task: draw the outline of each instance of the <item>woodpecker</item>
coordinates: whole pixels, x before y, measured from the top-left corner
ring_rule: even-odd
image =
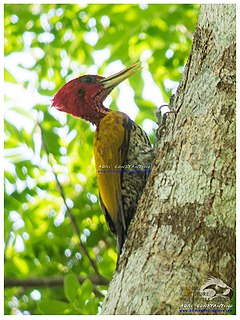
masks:
[[[130,222],[136,210],[138,201],[142,194],[148,176],[150,171],[153,154],[153,149],[146,133],[133,121],[123,112],[110,110],[102,104],[114,87],[123,81],[142,69],[140,63],[136,63],[130,67],[108,77],[104,77],[96,75],[84,75],[72,80],[64,85],[54,96],[52,105],[59,110],[67,113],[96,125],[96,130],[94,138],[94,154],[99,193],[100,204],[110,229],[117,238],[118,251],[118,255],[120,255],[127,233]]]

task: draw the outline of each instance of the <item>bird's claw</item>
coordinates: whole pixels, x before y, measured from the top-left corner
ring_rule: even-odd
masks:
[[[157,110],[156,115],[158,120],[157,121],[158,127],[156,137],[155,145],[156,145],[158,141],[159,141],[163,131],[166,126],[166,123],[167,115],[171,113],[176,114],[176,112],[169,109],[169,106],[170,105],[165,104],[163,105],[161,105]],[[166,111],[163,113],[162,114],[162,110],[165,106],[166,107],[168,108],[168,111]]]

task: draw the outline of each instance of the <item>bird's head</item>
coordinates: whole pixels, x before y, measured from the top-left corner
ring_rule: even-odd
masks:
[[[72,115],[83,119],[89,121],[94,124],[98,124],[101,118],[105,116],[109,111],[103,106],[103,102],[115,86],[116,86],[121,82],[141,70],[141,63],[136,63],[130,67],[108,77],[103,77],[96,75],[85,75],[72,80],[64,85],[56,94],[53,99],[52,106],[56,107],[58,110],[63,111]]]

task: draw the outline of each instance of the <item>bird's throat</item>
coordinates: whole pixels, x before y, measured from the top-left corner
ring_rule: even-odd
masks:
[[[98,126],[102,118],[104,118],[110,111],[109,109],[103,106],[104,105],[99,103],[94,106],[94,109],[91,105],[91,108],[88,108],[88,112],[85,113],[83,117],[82,114],[80,117],[87,121],[88,121],[97,126]]]

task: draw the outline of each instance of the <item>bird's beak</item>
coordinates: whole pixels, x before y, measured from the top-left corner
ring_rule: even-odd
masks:
[[[112,89],[124,80],[135,74],[137,72],[141,70],[142,70],[141,62],[138,62],[130,67],[123,70],[117,73],[106,78],[101,79],[100,82],[104,87],[104,88],[108,89],[106,88]]]

